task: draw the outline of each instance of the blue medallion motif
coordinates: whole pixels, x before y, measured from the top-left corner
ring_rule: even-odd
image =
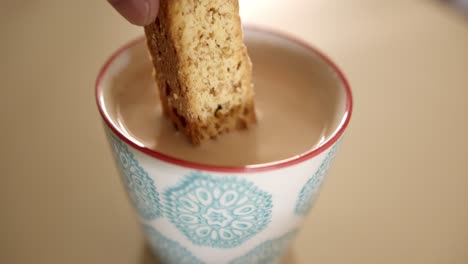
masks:
[[[336,155],[336,152],[340,142],[338,141],[331,149],[314,175],[310,178],[302,189],[298,196],[295,208],[295,213],[299,215],[305,215],[309,212],[318,193],[321,184],[330,166]]]
[[[152,227],[144,224],[143,228],[148,238],[155,255],[157,256],[158,260],[162,263],[192,264],[200,264],[204,263],[196,257],[188,250],[177,242],[167,238]]]
[[[164,194],[166,214],[170,220],[187,238],[197,245],[219,248],[230,248],[238,246],[264,229],[271,221],[272,202],[270,194],[259,189],[252,183],[233,176],[229,177],[215,177],[198,172],[194,172],[184,178],[180,184],[167,190]]]
[[[131,201],[141,217],[146,220],[151,220],[156,218],[162,216],[162,211],[159,198],[159,194],[155,186],[153,181],[148,174],[139,164],[132,153],[128,149],[127,145],[110,132],[107,130],[107,135],[112,147],[113,154],[116,162],[121,173],[122,179],[126,188]]]
[[[292,231],[278,238],[264,242],[250,251],[246,254],[229,262],[229,264],[276,264],[280,263],[282,256],[287,252],[285,252],[288,248],[289,243],[296,235],[297,231]]]

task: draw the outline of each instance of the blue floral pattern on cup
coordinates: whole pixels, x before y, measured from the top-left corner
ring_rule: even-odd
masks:
[[[320,188],[320,186],[330,166],[336,155],[337,147],[338,149],[339,141],[332,146],[332,147],[318,169],[315,173],[307,182],[300,192],[296,204],[295,209],[295,213],[299,215],[307,215],[311,208]]]
[[[148,238],[155,255],[157,256],[159,261],[163,263],[191,264],[200,264],[204,263],[196,257],[188,250],[177,242],[167,238],[151,226],[145,225],[143,227],[146,234]]]
[[[169,189],[164,193],[166,214],[172,223],[191,241],[197,245],[218,248],[230,248],[238,246],[267,227],[271,220],[272,202],[271,195],[259,189],[252,183],[236,177],[215,177],[198,172],[194,172],[187,176],[176,186]]]
[[[148,174],[140,165],[128,148],[127,145],[110,132],[107,130],[107,135],[111,144],[113,154],[121,173],[121,177],[128,192],[129,197],[131,201],[141,217],[146,220],[151,220],[156,218],[162,216],[162,210],[159,197],[159,194],[155,186],[153,181]]]
[[[281,257],[285,254],[288,247],[289,243],[296,235],[297,231],[292,231],[278,238],[272,240],[268,240],[259,245],[244,255],[231,261],[229,264],[277,264],[281,262]]]

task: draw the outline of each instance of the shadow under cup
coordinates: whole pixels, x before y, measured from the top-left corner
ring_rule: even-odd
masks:
[[[96,96],[98,107],[103,119],[106,133],[118,168],[129,198],[135,209],[149,244],[162,263],[278,263],[287,250],[302,222],[314,203],[327,172],[336,154],[337,149],[351,116],[352,106],[352,97],[350,88],[343,74],[330,60],[317,50],[300,41],[285,35],[261,29],[249,27],[245,31],[245,39],[247,46],[276,45],[300,51],[310,59],[311,64],[324,69],[323,74],[324,81],[334,83],[331,87],[334,98],[333,109],[335,118],[331,121],[333,130],[316,148],[287,159],[270,163],[239,167],[212,166],[181,160],[147,148],[124,132],[115,120],[107,107],[106,96],[113,82],[118,81],[119,73],[135,61],[148,60],[144,38],[132,42],[120,49],[109,59],[100,72],[96,85]]]

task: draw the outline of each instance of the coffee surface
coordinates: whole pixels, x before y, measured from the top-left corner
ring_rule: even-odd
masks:
[[[197,163],[224,166],[245,166],[279,161],[300,155],[316,147],[325,141],[335,130],[336,109],[337,101],[336,95],[337,85],[336,77],[320,59],[303,48],[293,44],[269,39],[246,37],[246,42],[253,65],[254,71],[255,98],[257,111],[258,123],[244,131],[237,131],[222,135],[216,139],[203,142],[201,146],[192,146],[182,133],[177,132],[173,126],[162,114],[158,93],[152,74],[152,69],[143,45],[136,46],[127,66],[122,69],[112,80],[106,96],[106,108],[114,122],[121,131],[146,147],[176,158]]]

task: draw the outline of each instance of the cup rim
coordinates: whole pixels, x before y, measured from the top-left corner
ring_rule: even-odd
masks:
[[[324,143],[305,152],[289,158],[273,162],[242,166],[223,166],[198,163],[184,160],[164,154],[146,147],[136,142],[131,138],[122,133],[111,121],[105,110],[103,105],[102,82],[110,66],[122,54],[134,46],[146,40],[145,36],[141,36],[125,44],[115,51],[106,61],[99,71],[95,84],[95,94],[97,106],[101,116],[107,125],[115,135],[128,144],[139,151],[144,153],[153,158],[167,162],[173,165],[199,170],[226,173],[239,173],[260,172],[276,170],[292,166],[314,158],[333,145],[342,135],[346,129],[351,119],[353,107],[353,97],[350,85],[341,69],[326,55],[321,51],[305,41],[289,34],[278,30],[256,25],[247,25],[243,27],[250,31],[255,31],[272,35],[288,40],[304,48],[308,51],[316,55],[326,63],[337,75],[344,88],[346,96],[346,106],[340,123],[335,131]]]

